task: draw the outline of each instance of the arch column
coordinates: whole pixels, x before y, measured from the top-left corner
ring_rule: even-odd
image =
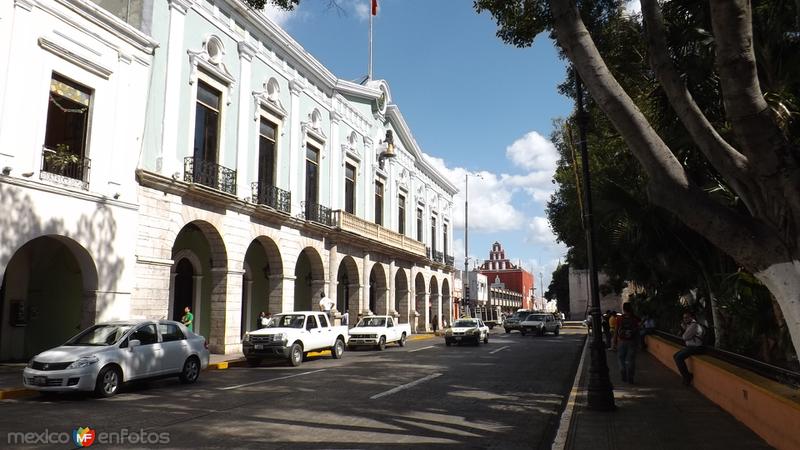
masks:
[[[370,253],[365,253],[363,257],[363,269],[362,280],[364,281],[361,285],[361,293],[359,309],[359,315],[365,313],[369,306],[369,283],[371,267],[370,262]],[[368,286],[365,290],[364,286]]]
[[[296,277],[292,275],[285,275],[279,281],[282,285],[282,291],[280,294],[280,305],[279,312],[289,312],[294,310],[294,288],[296,281]]]
[[[237,353],[241,351],[241,338],[240,334],[242,307],[242,285],[244,270],[231,270],[224,268],[212,268],[212,278],[211,309],[210,314],[211,322],[209,342],[209,348],[213,353],[226,354]],[[241,262],[233,266],[241,266]]]
[[[282,275],[270,275],[268,278],[270,285],[270,290],[268,294],[268,311],[274,314],[277,313],[284,312],[283,305],[283,293],[285,290],[284,279]],[[293,285],[290,287],[293,292]]]
[[[332,244],[329,249],[329,263],[327,277],[328,281],[326,284],[326,295],[333,301],[335,305],[338,305],[338,275],[339,265],[337,264],[338,256],[338,248],[336,244]],[[342,313],[345,311],[340,311],[338,312]]]
[[[395,273],[396,267],[394,259],[391,259],[389,265],[388,283],[387,308],[387,314],[400,313],[397,311],[395,279],[396,274]]]

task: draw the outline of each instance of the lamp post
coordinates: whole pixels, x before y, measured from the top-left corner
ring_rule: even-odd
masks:
[[[469,275],[468,262],[469,260],[468,247],[468,180],[470,175],[480,178],[483,177],[479,174],[473,174],[469,172],[465,172],[465,222],[464,237],[465,250],[464,257],[465,257],[464,264],[464,277],[463,303],[463,307],[468,310],[470,303],[469,280]]]
[[[586,136],[586,116],[583,103],[583,88],[579,75],[575,71],[576,102],[577,106],[577,117],[583,179],[583,210],[587,248],[587,253],[591,302],[590,313],[592,317],[593,329],[592,340],[590,344],[590,361],[588,385],[588,405],[590,409],[596,410],[607,411],[615,409],[613,390],[609,376],[605,346],[602,340],[601,323],[601,312],[598,289],[598,280],[595,256],[593,220],[591,196],[589,163]]]

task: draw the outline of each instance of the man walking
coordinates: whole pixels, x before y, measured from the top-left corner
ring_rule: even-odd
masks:
[[[194,316],[191,312],[191,308],[187,305],[184,310],[184,314],[181,319],[181,321],[186,327],[188,331],[193,331],[193,328]]]
[[[617,350],[621,376],[623,382],[634,383],[634,378],[636,353],[639,337],[640,319],[632,312],[632,306],[630,302],[623,303],[623,314],[616,319],[616,331],[614,337],[614,346]]]
[[[674,354],[673,358],[683,378],[683,384],[687,386],[692,383],[693,376],[689,371],[685,362],[686,359],[693,355],[701,354],[704,352],[703,339],[705,331],[701,325],[696,320],[696,315],[692,312],[685,312],[683,315],[683,324],[684,330],[682,338],[687,346]]]

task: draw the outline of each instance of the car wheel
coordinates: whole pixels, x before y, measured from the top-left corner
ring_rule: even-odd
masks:
[[[485,334],[487,335],[485,335],[483,340],[484,344],[488,344],[489,340],[488,337],[488,333]]]
[[[345,345],[342,339],[338,337],[334,345],[331,350],[332,357],[335,359],[340,359],[344,353],[344,349]]]
[[[543,327],[539,329],[539,336],[545,336],[546,332],[544,328]]]
[[[199,377],[200,369],[200,362],[196,357],[192,356],[185,361],[182,372],[179,376],[181,382],[185,384],[190,384],[196,382]]]
[[[450,346],[453,344],[449,341],[445,341],[446,346]]]
[[[520,334],[523,336],[525,336],[527,334],[525,330],[520,330]]]
[[[379,351],[383,351],[385,348],[386,344],[386,340],[384,336],[381,336],[381,337],[377,346],[377,348]]]
[[[122,376],[121,372],[117,367],[111,366],[106,366],[98,374],[96,382],[95,393],[100,397],[106,398],[111,397],[117,394],[122,384]]]
[[[290,352],[289,361],[292,366],[296,367],[302,364],[304,356],[302,345],[298,343],[294,343],[290,348]]]
[[[253,367],[259,367],[261,364],[261,359],[255,358],[248,358],[247,361],[248,366]]]
[[[508,334],[510,333],[510,330],[507,328],[505,328],[505,333]]]
[[[560,328],[558,327],[556,327],[554,333],[554,335],[558,336],[560,332]]]
[[[406,343],[406,336],[405,332],[403,332],[400,339],[398,343],[400,347],[404,347]]]

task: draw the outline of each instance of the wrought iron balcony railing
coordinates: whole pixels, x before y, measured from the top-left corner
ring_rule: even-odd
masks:
[[[454,265],[454,256],[450,255],[446,255],[445,258],[445,264],[448,266],[453,267]]]
[[[443,257],[443,253],[440,251],[434,251],[433,254],[433,260],[437,262],[443,263],[444,261]]]
[[[395,247],[419,256],[425,255],[425,245],[414,239],[374,223],[342,210],[336,210],[334,213],[334,226],[339,228],[344,231],[350,232],[363,237]]]
[[[305,219],[311,221],[319,223],[328,226],[333,226],[332,211],[331,209],[320,204],[307,202],[302,202],[301,205],[303,206]]]
[[[236,195],[236,186],[237,172],[233,170],[212,162],[206,161],[204,159],[195,157],[186,157],[184,160],[184,181],[200,184],[229,194]]]
[[[89,177],[91,161],[88,157],[82,157],[71,153],[59,152],[44,147],[42,155],[42,165],[40,178],[58,182],[58,183],[80,187],[86,191],[89,187]]]
[[[258,204],[266,205],[280,211],[287,213],[291,213],[291,193],[271,185],[258,182],[251,183],[252,193],[252,202]]]

